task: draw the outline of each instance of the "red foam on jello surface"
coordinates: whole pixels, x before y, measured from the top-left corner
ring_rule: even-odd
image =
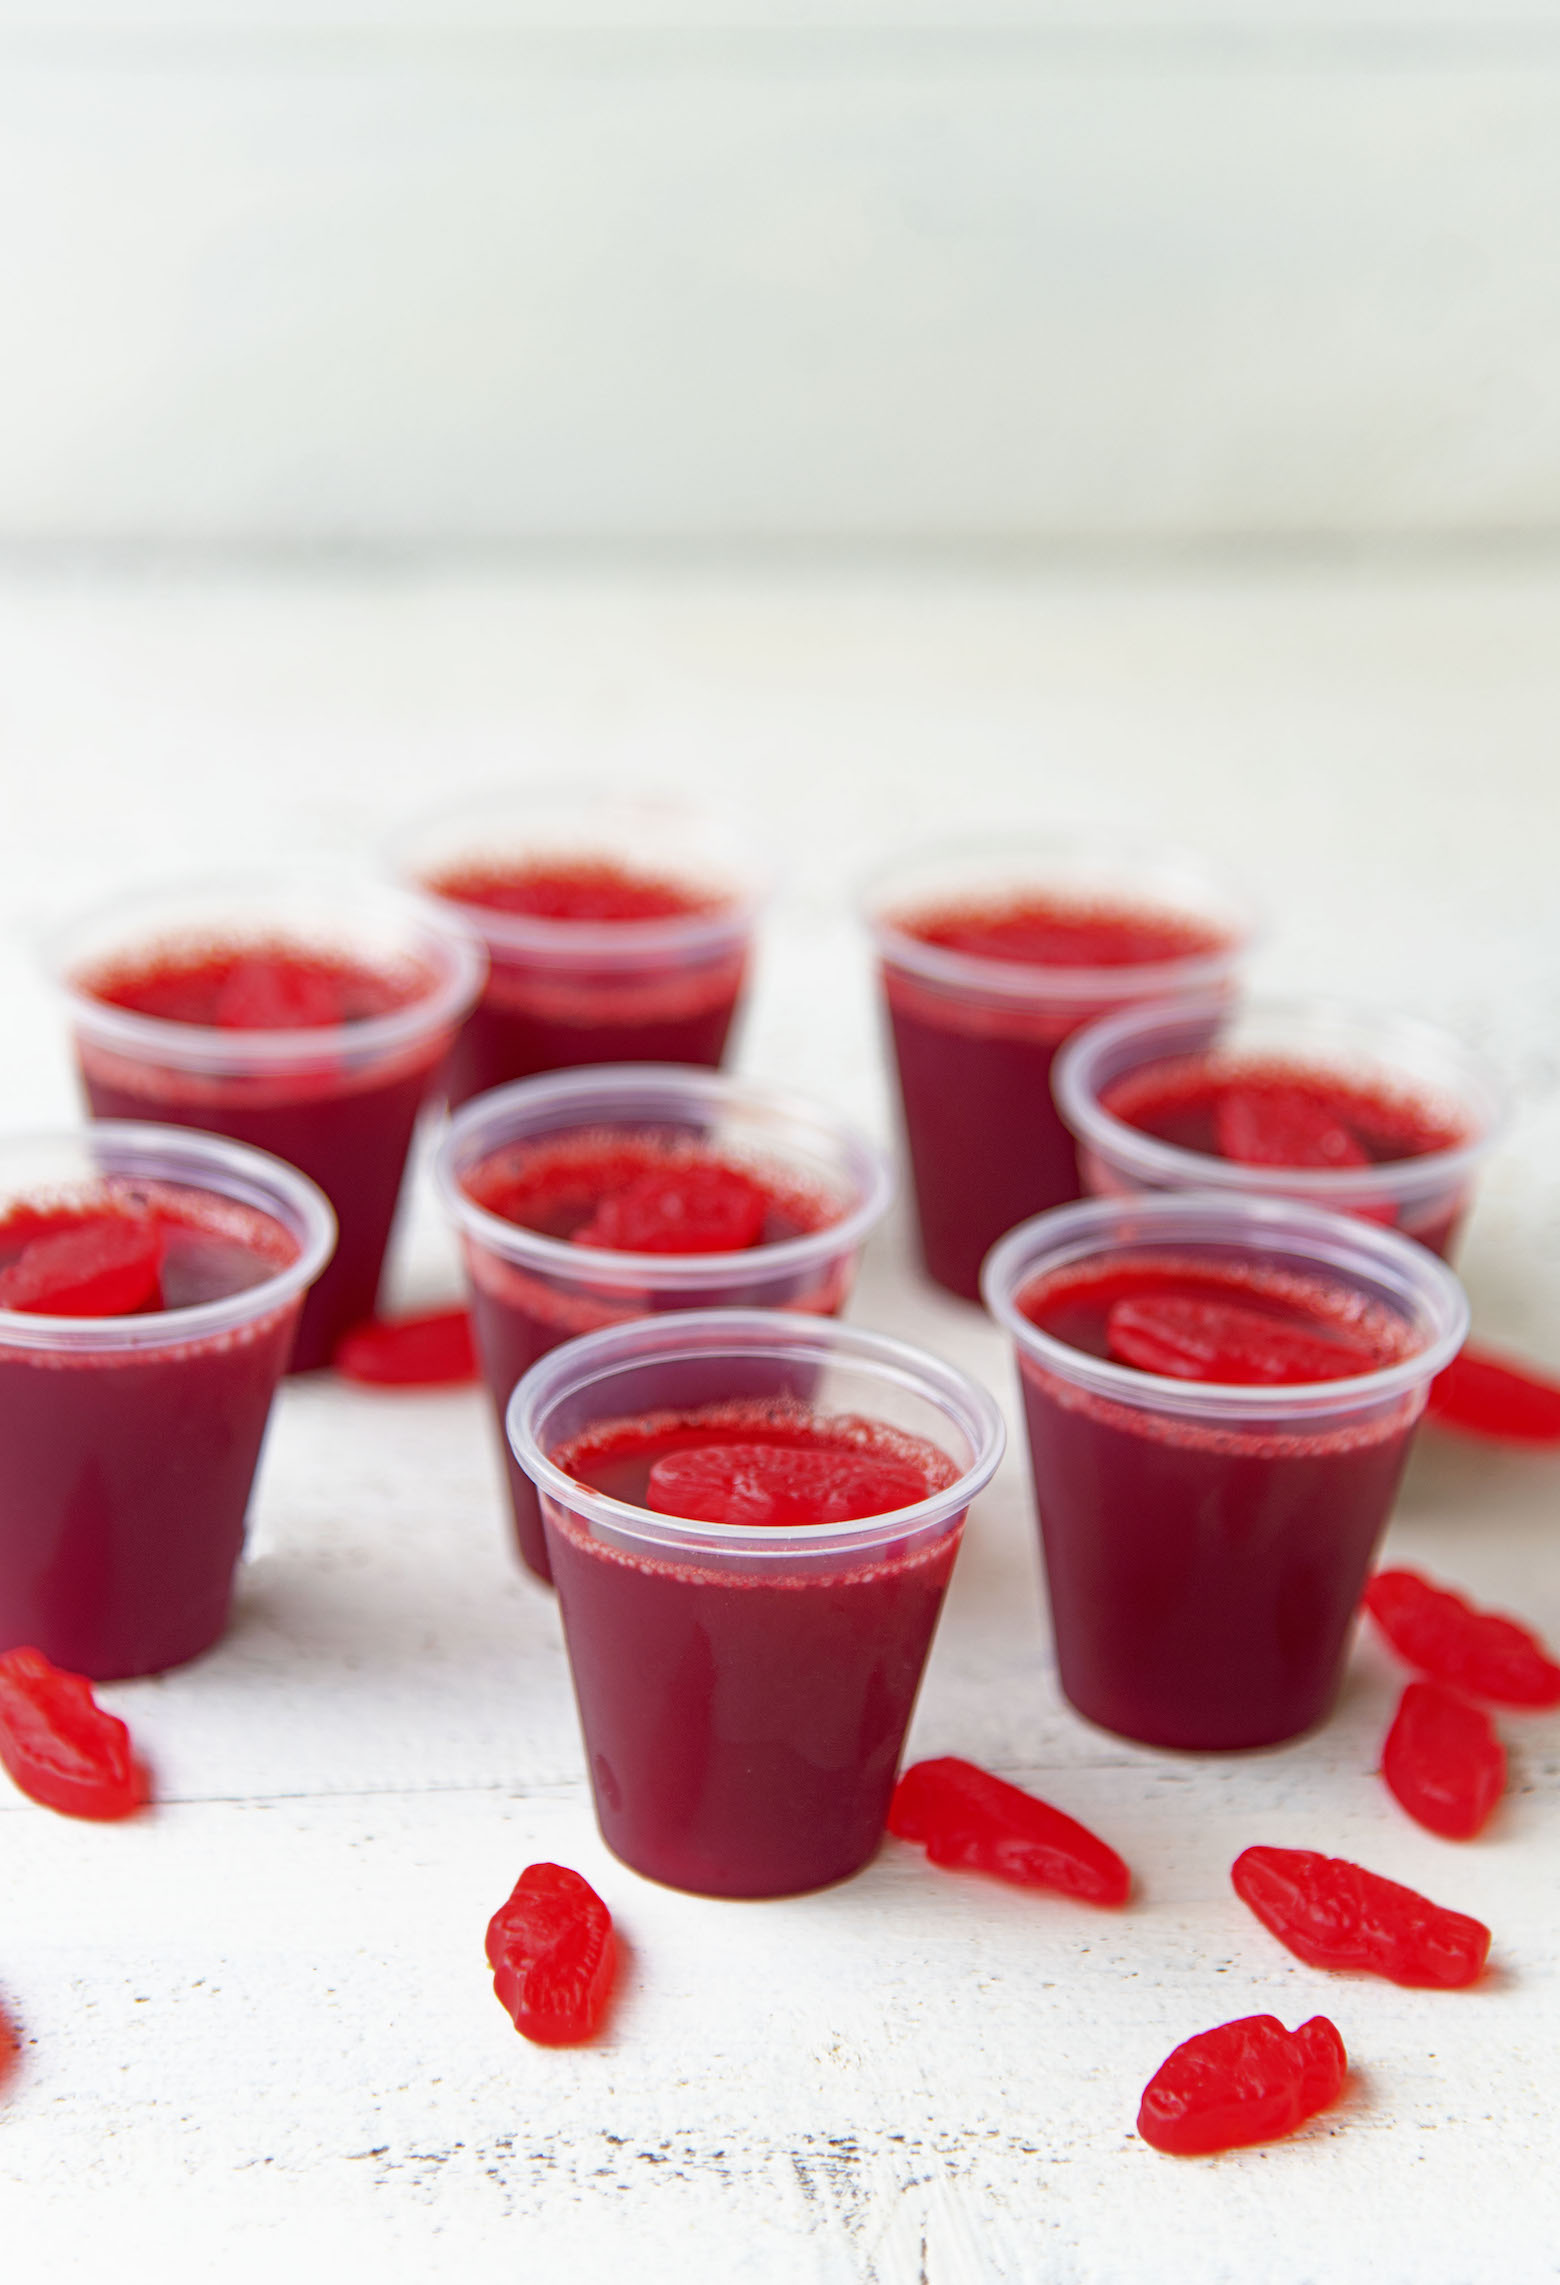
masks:
[[[1276,1168],[1307,1169],[1358,1168],[1372,1164],[1369,1153],[1326,1100],[1297,1087],[1232,1088],[1224,1092],[1215,1106],[1215,1129],[1220,1155],[1233,1162]]]
[[[1218,951],[1228,940],[1223,931],[1184,916],[1148,909],[1027,896],[948,905],[907,916],[895,923],[906,934],[931,945],[981,958],[1042,966],[1109,968],[1156,964]]]
[[[925,1475],[907,1462],[879,1454],[849,1449],[736,1443],[711,1445],[665,1454],[651,1465],[647,1504],[657,1512],[691,1520],[743,1525],[805,1525],[861,1519],[911,1505],[928,1496]]]
[[[159,1302],[159,1278],[164,1248],[164,1234],[152,1216],[112,1212],[99,1214],[30,1240],[0,1274],[0,1307],[21,1312],[76,1317],[123,1316]]]
[[[405,1007],[428,986],[416,975],[382,971],[364,962],[280,942],[187,950],[151,948],[139,957],[127,956],[82,975],[77,981],[94,999],[160,1020],[241,1031],[322,1029],[381,1017]]]
[[[435,894],[452,901],[501,912],[573,922],[631,922],[683,917],[719,910],[723,900],[659,876],[637,873],[605,859],[550,863],[535,861],[506,866],[477,864],[447,870],[431,878],[427,885]]]

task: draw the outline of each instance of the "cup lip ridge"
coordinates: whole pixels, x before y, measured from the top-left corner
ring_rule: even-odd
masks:
[[[130,1163],[101,1165],[98,1171],[205,1190],[281,1221],[290,1212],[297,1258],[258,1283],[205,1303],[128,1317],[80,1317],[0,1309],[0,1349],[57,1352],[88,1349],[126,1351],[182,1347],[231,1330],[286,1306],[315,1281],[333,1254],[338,1230],[335,1213],[320,1187],[292,1165],[254,1146],[200,1130],[141,1122],[90,1119],[77,1127],[32,1129],[0,1136],[1,1149],[100,1145]]]
[[[280,868],[267,872],[188,876],[157,882],[79,912],[49,933],[42,947],[47,971],[77,1031],[128,1060],[214,1075],[253,1076],[380,1060],[460,1023],[477,1003],[489,966],[483,941],[439,901],[356,873],[330,874]],[[312,901],[326,918],[344,902],[396,919],[437,954],[441,972],[426,992],[384,1015],[339,1024],[297,1029],[229,1030],[146,1015],[100,999],[76,981],[74,938],[123,914],[126,925],[125,950],[156,943],[155,908],[166,901],[209,899],[213,908],[212,939],[221,939],[220,899]],[[146,929],[138,939],[132,923],[144,913]]]
[[[659,796],[631,786],[548,782],[533,785],[489,787],[406,820],[387,840],[383,853],[388,868],[411,892],[458,916],[496,954],[522,955],[542,966],[566,968],[583,961],[620,971],[652,966],[679,955],[712,955],[745,942],[774,889],[774,872],[722,814],[669,795]],[[685,820],[692,828],[715,827],[742,844],[742,882],[712,910],[608,922],[509,912],[452,897],[433,885],[434,875],[420,864],[416,852],[421,838],[469,817],[474,835],[500,817],[523,813],[527,802],[539,808],[562,801],[588,819],[592,810],[639,804]],[[474,839],[473,859],[482,854]]]
[[[930,1353],[890,1336],[797,1311],[731,1308],[680,1312],[633,1320],[578,1337],[548,1352],[520,1378],[504,1411],[507,1447],[543,1496],[643,1547],[690,1555],[705,1553],[792,1559],[810,1550],[862,1551],[936,1529],[961,1513],[988,1484],[1003,1455],[1007,1435],[998,1402],[980,1383]],[[972,1445],[972,1457],[954,1483],[910,1505],[875,1516],[782,1529],[675,1518],[594,1491],[561,1471],[540,1447],[532,1424],[548,1403],[571,1388],[609,1380],[617,1367],[662,1357],[708,1355],[725,1345],[745,1357],[768,1355],[823,1365],[836,1358],[875,1368],[883,1379],[940,1404]]]
[[[1444,1262],[1410,1239],[1341,1213],[1285,1199],[1188,1190],[1083,1200],[1028,1219],[997,1242],[982,1264],[981,1291],[986,1307],[1026,1356],[1065,1380],[1131,1408],[1235,1423],[1289,1414],[1296,1419],[1375,1408],[1427,1385],[1459,1352],[1468,1331],[1469,1309],[1462,1285]],[[1113,1249],[1092,1239],[1123,1241],[1122,1224],[1130,1226],[1126,1244],[1169,1250],[1177,1242],[1253,1242],[1285,1247],[1340,1275],[1384,1280],[1431,1318],[1431,1336],[1420,1349],[1383,1367],[1326,1381],[1278,1384],[1173,1381],[1079,1350],[1034,1325],[1017,1307],[1017,1295],[1047,1266],[1096,1257]]]
[[[875,868],[859,885],[857,903],[884,963],[953,994],[979,995],[1005,1002],[1057,1001],[1079,1005],[1157,999],[1208,991],[1250,954],[1262,936],[1262,920],[1255,902],[1190,848],[1130,832],[1079,829],[1049,832],[1020,831],[1010,835],[964,835],[940,842],[908,844]],[[892,877],[921,859],[954,861],[990,853],[995,869],[1004,858],[1010,867],[1028,856],[1039,867],[1064,859],[1093,858],[1143,870],[1145,905],[1153,900],[1152,876],[1180,878],[1225,909],[1227,940],[1212,949],[1157,961],[1101,967],[990,959],[929,944],[896,925],[888,912],[884,892]]]
[[[473,1098],[451,1116],[433,1159],[434,1182],[446,1212],[464,1234],[504,1259],[578,1284],[615,1286],[626,1278],[679,1292],[718,1288],[746,1267],[755,1275],[780,1276],[859,1248],[890,1205],[897,1185],[892,1163],[886,1153],[825,1105],[799,1092],[696,1066],[638,1063],[575,1068],[513,1081]],[[479,1204],[464,1190],[456,1162],[469,1138],[491,1120],[504,1119],[513,1109],[579,1101],[582,1127],[630,1124],[628,1118],[589,1115],[593,1098],[645,1097],[644,1119],[674,1090],[710,1109],[755,1107],[830,1133],[844,1148],[860,1196],[841,1218],[793,1238],[725,1253],[674,1254],[585,1249],[507,1221]],[[482,1155],[507,1147],[505,1136],[494,1135]]]
[[[1336,1200],[1413,1196],[1450,1189],[1465,1179],[1505,1132],[1510,1120],[1510,1094],[1492,1065],[1453,1033],[1426,1020],[1330,996],[1260,995],[1239,999],[1207,993],[1151,1001],[1100,1016],[1062,1044],[1052,1068],[1052,1093],[1064,1122],[1080,1144],[1128,1165],[1135,1179],[1249,1195],[1282,1196],[1324,1205]],[[1488,1114],[1469,1140],[1437,1151],[1357,1169],[1271,1168],[1242,1165],[1165,1142],[1138,1129],[1106,1109],[1092,1079],[1094,1062],[1121,1041],[1170,1022],[1239,1017],[1243,1012],[1262,1017],[1319,1019],[1419,1036],[1425,1045],[1456,1056],[1489,1098]]]

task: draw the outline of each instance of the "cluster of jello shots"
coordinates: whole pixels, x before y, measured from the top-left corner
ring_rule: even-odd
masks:
[[[893,1188],[884,1155],[824,1106],[720,1072],[763,897],[742,847],[673,805],[528,797],[451,814],[401,840],[397,883],[210,882],[85,915],[52,943],[91,1122],[0,1147],[0,1642],[98,1680],[153,1673],[196,1657],[223,1633],[254,1467],[280,1375],[328,1366],[373,1314],[414,1126],[447,1107],[434,1178],[464,1255],[476,1352],[498,1422],[520,1558],[557,1591],[597,1814],[607,1845],[640,1873],[707,1895],[793,1894],[851,1875],[878,1847],[915,1697],[970,1503],[998,1466],[1004,1431],[992,1393],[928,1353],[840,1321],[864,1241]],[[1476,1057],[1433,1028],[1334,1006],[1261,1006],[1238,993],[1251,916],[1195,862],[1120,844],[1007,840],[898,862],[867,890],[926,1274],[993,1315],[1014,1339],[1062,1690],[1091,1722],[1152,1746],[1224,1751],[1292,1738],[1329,1712],[1353,1616],[1433,1378],[1459,1350],[1468,1314],[1446,1256],[1501,1114],[1500,1088]]]

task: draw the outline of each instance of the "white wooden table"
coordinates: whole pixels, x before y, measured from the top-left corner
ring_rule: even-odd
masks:
[[[896,1842],[854,1883],[795,1903],[721,1904],[660,1891],[615,1864],[594,1835],[553,1606],[509,1559],[484,1403],[475,1392],[385,1397],[318,1380],[285,1391],[266,1456],[232,1635],[189,1671],[105,1691],[156,1767],[156,1810],[124,1829],[69,1823],[0,1791],[0,1999],[27,2041],[0,2105],[0,2232],[8,2276],[230,2278],[761,2280],[766,2285],[1121,2279],[1525,2284],[1560,2271],[1557,1723],[1509,1720],[1514,1786],[1486,1839],[1458,1849],[1411,1826],[1371,1774],[1399,1676],[1361,1642],[1334,1722],[1290,1749],[1221,1761],[1137,1751],[1085,1727],[1057,1695],[1020,1453],[974,1512],[914,1729],[913,1751],[967,1753],[1101,1828],[1138,1870],[1141,1896],[1121,1917],[936,1872]],[[459,785],[587,767],[718,795],[755,813],[794,859],[741,1052],[746,1069],[814,1089],[887,1132],[865,957],[845,887],[883,843],[959,820],[1129,819],[1200,845],[1253,877],[1274,915],[1261,973],[1444,1015],[1487,1040],[1522,1098],[1464,1252],[1479,1328],[1560,1365],[1559,577],[1495,571],[1123,578],[493,576],[191,584],[13,579],[0,589],[0,1044],[8,1125],[59,1119],[73,1108],[64,1044],[25,947],[39,922],[132,876],[357,843]],[[1429,1996],[1306,1970],[1233,1900],[1229,1861],[1257,1839],[1349,1855],[1491,1922],[1497,1966],[1473,1993]],[[1156,2158],[1131,2131],[1140,2087],[1172,2044],[1235,2014],[1335,2018],[1356,2065],[1345,2102],[1289,2144],[1199,2164]],[[1560,1461],[1424,1440],[1391,1547],[1560,1633]],[[549,2053],[518,2040],[490,1992],[482,1928],[525,1862],[573,1863],[611,1902],[627,1955],[609,2035],[595,2048]],[[1012,1393],[1002,1344],[978,1314],[919,1285],[898,1226],[874,1243],[852,1315],[928,1345]],[[407,1301],[455,1291],[454,1255],[422,1187],[407,1221],[397,1287]]]

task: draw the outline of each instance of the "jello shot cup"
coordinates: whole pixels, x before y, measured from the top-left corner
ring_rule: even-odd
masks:
[[[505,1408],[521,1375],[558,1343],[636,1318],[680,1310],[745,1307],[835,1315],[848,1299],[866,1237],[887,1209],[894,1183],[884,1154],[825,1108],[784,1090],[716,1073],[671,1066],[633,1065],[551,1074],[492,1091],[465,1106],[452,1120],[435,1159],[435,1182],[462,1243],[479,1357],[504,1450],[518,1552],[536,1577],[549,1577],[548,1548],[534,1486],[504,1437]],[[703,1216],[682,1235],[678,1212]]]
[[[165,1670],[205,1652],[224,1632],[252,1483],[274,1393],[288,1360],[306,1290],[329,1259],[335,1228],[329,1204],[309,1180],[274,1158],[212,1136],[147,1125],[105,1122],[68,1133],[7,1139],[0,1148],[0,1650],[33,1645],[58,1665],[103,1681]]]
[[[1105,1729],[1152,1746],[1216,1751],[1278,1743],[1321,1722],[1334,1701],[1353,1617],[1434,1375],[1458,1352],[1469,1318],[1461,1287],[1442,1262],[1412,1241],[1365,1222],[1282,1201],[1192,1193],[1089,1201],[1043,1214],[1012,1232],[991,1254],[982,1280],[989,1309],[1015,1340],[1060,1683],[1073,1708]]]
[[[399,835],[390,852],[401,878],[442,902],[482,937],[490,969],[481,1000],[463,1028],[444,1077],[451,1107],[504,1083],[559,1069],[640,1061],[716,1068],[724,1058],[749,966],[755,920],[767,883],[752,853],[727,825],[674,800],[602,790],[541,788],[465,803]]]
[[[1140,845],[1123,836],[1011,837],[953,844],[896,860],[868,884],[866,912],[876,945],[915,1195],[921,1253],[928,1276],[965,1300],[978,1300],[980,1264],[996,1238],[1033,1213],[1078,1197],[1082,1188],[1074,1143],[1051,1098],[1051,1065],[1062,1042],[1085,1023],[1122,1006],[1181,993],[1229,989],[1254,930],[1250,910],[1193,858]]]
[[[1472,1198],[1477,1170],[1507,1121],[1507,1092],[1486,1060],[1444,1029],[1420,1021],[1331,1001],[1246,1001],[1207,997],[1122,1011],[1089,1026],[1067,1043],[1056,1060],[1054,1083],[1058,1108],[1077,1142],[1085,1188],[1097,1195],[1199,1189],[1239,1196],[1278,1195],[1396,1228],[1443,1257],[1450,1255]]]
[[[66,995],[84,1093],[96,1118],[148,1120],[216,1132],[283,1158],[317,1182],[335,1209],[341,1235],[333,1261],[308,1296],[292,1360],[299,1372],[327,1364],[344,1332],[373,1313],[415,1122],[481,982],[485,965],[478,940],[438,907],[373,882],[306,877],[206,881],[140,896],[89,915],[56,937],[51,961]]]
[[[856,1872],[878,1848],[900,1754],[969,1504],[997,1467],[1004,1433],[993,1398],[959,1372],[900,1342],[826,1320],[747,1310],[696,1312],[610,1328],[553,1351],[521,1381],[507,1412],[514,1452],[539,1489],[598,1821],[606,1843],[631,1868],[673,1887],[718,1897],[782,1896],[818,1888]],[[850,1514],[852,1472],[867,1469],[857,1508],[877,1497],[904,1502],[883,1512]],[[792,1469],[805,1497],[774,1497]],[[831,1499],[842,1520],[803,1520]]]

